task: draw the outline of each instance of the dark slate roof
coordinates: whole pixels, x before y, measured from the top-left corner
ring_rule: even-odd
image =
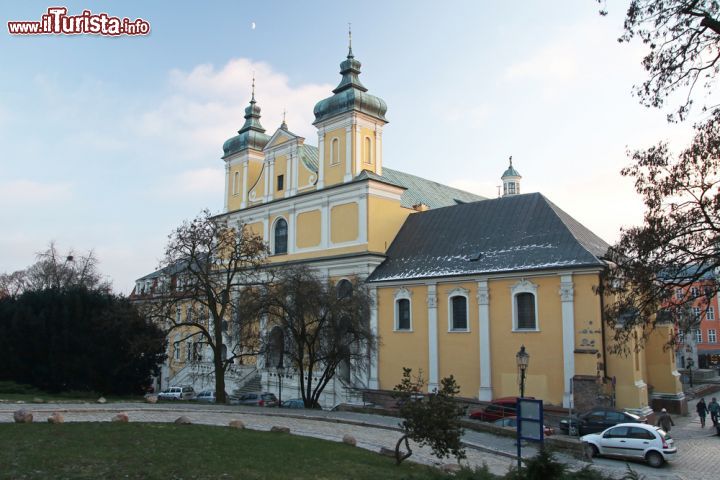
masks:
[[[383,168],[383,175],[378,175],[368,171],[361,172],[355,179],[368,178],[404,188],[407,190],[401,195],[401,203],[403,207],[411,208],[415,205],[422,203],[433,209],[465,203],[474,202],[486,199],[484,197],[451,187],[413,175],[387,168]]]
[[[602,258],[610,246],[556,206],[540,193],[531,193],[475,202],[416,213],[409,216],[388,250],[386,259],[367,279],[372,282],[446,276],[568,268],[605,266]]]

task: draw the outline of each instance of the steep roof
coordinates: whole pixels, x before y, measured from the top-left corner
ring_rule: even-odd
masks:
[[[600,267],[605,264],[601,259],[610,246],[539,193],[531,193],[475,202],[420,212],[409,216],[387,252],[387,258],[367,279],[372,282],[445,276],[582,267]]]

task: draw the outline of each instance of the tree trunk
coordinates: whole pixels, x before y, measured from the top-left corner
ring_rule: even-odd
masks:
[[[396,465],[399,465],[403,461],[408,458],[412,455],[412,451],[409,445],[408,435],[403,435],[396,444],[395,451]],[[401,453],[400,446],[404,440],[407,451],[406,453]]]

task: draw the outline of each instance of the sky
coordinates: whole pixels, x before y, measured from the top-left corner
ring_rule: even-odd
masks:
[[[26,268],[53,240],[61,250],[94,251],[102,271],[117,292],[130,293],[134,280],[156,269],[171,230],[205,208],[221,213],[224,193],[223,143],[241,127],[254,71],[262,124],[271,135],[280,124],[286,108],[288,128],[317,146],[317,133],[312,124],[314,103],[328,96],[340,80],[339,63],[346,57],[348,21],[352,23],[353,53],[363,63],[361,79],[370,92],[387,101],[389,122],[383,134],[383,165],[494,198],[510,155],[522,178],[522,192],[540,192],[609,243],[618,240],[620,229],[642,223],[642,204],[631,181],[618,173],[629,162],[627,152],[667,140],[676,152],[689,140],[689,125],[667,125],[664,111],[643,107],[632,95],[632,86],[644,80],[642,44],[618,44],[627,1],[607,0],[608,16],[600,17],[595,0],[501,2],[473,0],[328,2],[324,1],[67,1],[69,15],[85,10],[150,22],[149,36],[46,35],[24,36],[8,34],[7,21],[39,20],[49,7],[61,4],[30,1],[4,3],[0,8],[0,235],[0,273]]]

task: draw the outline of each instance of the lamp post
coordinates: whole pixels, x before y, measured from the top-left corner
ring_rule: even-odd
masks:
[[[276,370],[278,376],[279,382],[278,408],[282,407],[282,385],[283,379],[285,372],[285,368],[283,362],[283,355],[281,355]]]
[[[519,352],[516,355],[517,366],[519,370],[520,375],[519,379],[520,391],[520,397],[523,398],[524,396],[526,371],[528,367],[529,361],[529,355],[526,351],[524,345],[522,345]]]

